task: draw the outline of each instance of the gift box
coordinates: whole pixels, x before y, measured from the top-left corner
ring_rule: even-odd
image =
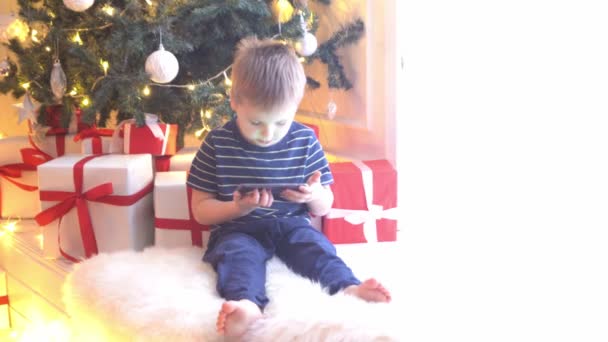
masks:
[[[0,268],[0,329],[6,329],[10,328],[9,305],[9,299],[7,289],[7,285],[6,272]]]
[[[0,165],[0,217],[17,219],[28,218],[33,218],[36,213],[40,211],[40,203],[38,197],[38,183],[36,167],[22,163],[14,164]]]
[[[81,153],[81,145],[80,141],[74,141],[75,134],[71,134],[60,132],[52,132],[48,131],[43,138],[35,138],[30,136],[30,147],[54,158],[66,154],[77,153]]]
[[[370,161],[358,161],[339,163],[331,163],[330,166],[335,182],[330,186],[335,196],[331,211],[323,218],[323,231],[330,241],[336,244],[345,243],[357,243],[387,241],[395,241],[397,229],[397,172],[387,160],[372,160]]]
[[[174,124],[169,124],[159,123],[155,115],[146,114],[146,124],[138,128],[134,122],[128,122],[124,124],[124,153],[129,154],[137,154],[148,153],[156,156],[169,155],[174,155],[176,151],[178,126]]]
[[[189,171],[193,160],[199,148],[197,147],[186,147],[179,150],[175,155],[171,156],[166,156],[156,157],[155,162],[156,167],[156,171],[160,172],[175,171]]]
[[[200,224],[194,220],[191,208],[191,188],[187,187],[186,183],[187,179],[187,172],[183,171],[160,172],[155,176],[154,195],[155,229],[155,246],[168,247],[198,246],[202,247],[206,245],[209,237],[209,226]]]
[[[152,195],[153,183],[152,160],[150,154],[128,155],[115,154],[84,156],[79,154],[60,157],[38,166],[40,197],[42,211],[34,217],[39,225],[43,227],[43,255],[48,258],[55,258],[62,256],[72,261],[79,261],[99,253],[123,250],[140,250],[153,244],[154,229]]]
[[[81,154],[93,154],[95,155],[111,153],[112,138],[114,131],[113,129],[99,128],[90,128],[83,130],[74,136],[74,141],[81,141]]]

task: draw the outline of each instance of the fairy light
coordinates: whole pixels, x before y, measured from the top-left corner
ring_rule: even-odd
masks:
[[[77,95],[77,93],[78,93],[76,88],[75,87],[70,91],[69,95],[73,97]]]
[[[81,101],[81,105],[84,107],[86,107],[90,105],[90,99],[87,97],[83,97],[85,98]]]
[[[232,86],[232,82],[227,75],[225,71],[224,70],[223,75],[225,80],[224,81],[225,85],[229,87]]]
[[[107,15],[112,16],[114,15],[115,9],[111,5],[107,4],[102,8],[102,11],[106,13]]]
[[[145,96],[149,96],[151,92],[150,88],[147,86],[145,86],[142,91],[143,95]]]
[[[191,91],[195,90],[195,85],[191,84],[187,86],[187,89]]]
[[[36,239],[37,239],[41,250],[42,248],[43,250],[44,244],[44,237],[42,233],[36,235]]]
[[[109,68],[109,62],[102,59],[101,58],[100,63],[104,71],[104,75],[107,75],[107,72]]]
[[[212,112],[211,110],[208,110],[204,111],[204,114],[205,118],[210,119],[212,116]]]
[[[79,45],[83,45],[83,42],[80,36],[78,30],[74,36],[73,36],[72,40],[73,42],[78,44]]]
[[[148,5],[150,6],[154,5],[153,4],[151,0],[145,0]]]
[[[45,51],[50,52],[51,52],[51,48],[48,46],[46,46],[45,49]]]
[[[26,82],[28,83],[22,83],[21,86],[23,88],[26,90],[28,90],[30,87],[30,82]]]
[[[40,42],[37,36],[38,32],[36,29],[32,29],[31,34],[31,39],[33,42],[38,43]]]
[[[297,59],[301,62],[299,63],[305,63],[306,62],[306,58],[304,57],[300,57]]]

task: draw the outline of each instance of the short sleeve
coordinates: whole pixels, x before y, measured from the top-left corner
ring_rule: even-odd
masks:
[[[201,191],[212,193],[218,193],[216,166],[216,160],[213,134],[212,130],[207,136],[196,153],[191,165],[187,181],[188,186]]]

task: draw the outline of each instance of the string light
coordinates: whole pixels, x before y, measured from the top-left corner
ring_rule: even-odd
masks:
[[[37,37],[38,31],[36,29],[32,29],[31,34],[31,40],[36,43],[39,43],[40,42],[38,38]]]
[[[77,90],[75,87],[70,91],[69,95],[71,95],[73,97],[77,95]]]
[[[72,41],[78,44],[79,45],[83,45],[83,42],[80,36],[78,30],[74,36],[73,35]]]
[[[30,82],[25,83],[21,84],[21,87],[25,89],[26,90],[28,90],[30,87]]]
[[[108,76],[107,75],[107,71],[109,67],[109,62],[102,59],[101,58],[100,63],[104,71],[104,75]]]
[[[102,11],[106,13],[107,15],[112,16],[114,15],[114,12],[115,10],[111,5],[107,4],[102,8]]]
[[[195,90],[196,86],[193,84],[191,84],[187,86],[187,89],[191,91]]]
[[[45,49],[47,52],[51,52],[51,48],[48,46],[46,46]]]
[[[145,96],[149,96],[151,92],[150,88],[147,86],[145,86],[142,91],[143,95]]]
[[[154,5],[153,4],[151,0],[145,0],[148,5],[150,6]]]
[[[229,87],[232,86],[232,82],[228,77],[225,71],[224,70],[223,75],[225,79],[224,81],[225,85]]]
[[[86,107],[90,105],[90,101],[88,97],[84,97],[84,98],[81,102],[81,106]]]

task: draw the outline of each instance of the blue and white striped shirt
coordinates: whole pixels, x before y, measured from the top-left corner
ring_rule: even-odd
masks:
[[[285,137],[278,143],[269,147],[260,147],[249,143],[242,136],[234,119],[219,128],[215,129],[208,134],[195,156],[190,169],[187,184],[197,190],[215,194],[217,199],[223,201],[232,201],[234,191],[239,184],[250,183],[276,184],[281,183],[304,183],[316,170],[321,172],[321,184],[328,185],[333,183],[333,178],[323,150],[312,129],[294,121]],[[289,202],[275,195],[272,206],[268,208],[258,208],[247,215],[234,220],[229,223],[242,223],[262,219],[309,215],[306,204]]]

